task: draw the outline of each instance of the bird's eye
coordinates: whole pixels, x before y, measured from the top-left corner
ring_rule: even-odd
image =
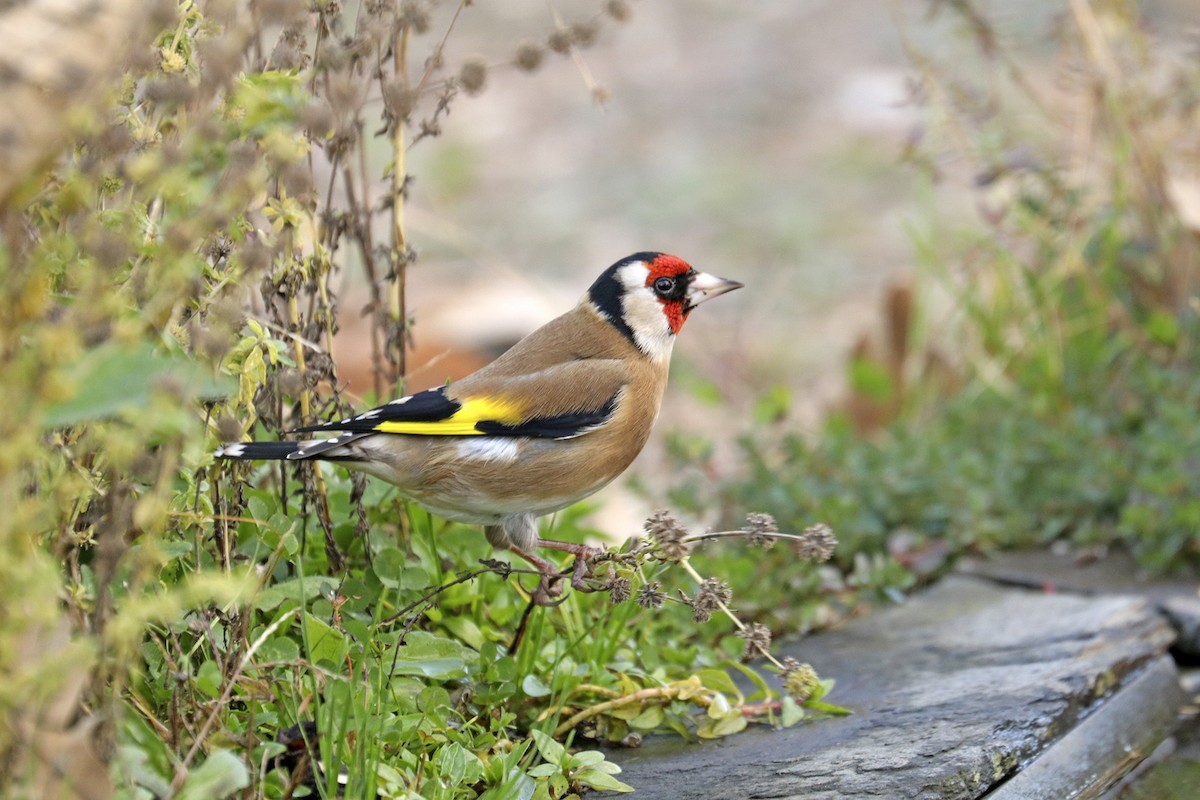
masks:
[[[654,290],[661,295],[669,295],[675,287],[675,282],[673,279],[665,277],[661,277],[656,279],[653,285]]]

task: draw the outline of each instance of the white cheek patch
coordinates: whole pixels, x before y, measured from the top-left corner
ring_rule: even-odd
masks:
[[[519,442],[515,438],[505,437],[467,437],[457,445],[457,456],[462,459],[489,462],[512,462],[517,460],[520,450]]]
[[[661,360],[670,358],[675,336],[670,328],[662,303],[645,284],[647,271],[643,262],[636,262],[621,269],[617,274],[625,290],[622,298],[623,318],[633,332],[635,342],[642,351],[655,360]]]

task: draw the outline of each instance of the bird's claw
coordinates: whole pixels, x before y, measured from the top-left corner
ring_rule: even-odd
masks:
[[[562,604],[567,597],[563,592],[564,575],[555,572],[553,573],[543,573],[540,577],[538,585],[530,597],[535,605],[546,607],[553,607]]]
[[[540,559],[535,561],[531,560],[541,571],[538,587],[532,593],[532,600],[537,606],[557,606],[565,600],[563,589],[567,576],[565,572],[557,570],[553,565]],[[570,585],[576,591],[590,593],[599,590],[587,581],[594,578],[592,559],[603,552],[599,549],[578,545],[573,551],[576,556],[570,575]]]
[[[592,548],[587,548],[588,551],[577,553],[571,577],[571,585],[576,591],[585,592],[594,592],[598,590],[585,581],[594,577],[591,560],[602,551]]]

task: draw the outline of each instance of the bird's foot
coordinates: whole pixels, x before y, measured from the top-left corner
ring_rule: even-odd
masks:
[[[555,564],[532,553],[513,547],[513,551],[520,555],[536,568],[541,574],[538,586],[533,593],[532,597],[535,604],[545,606],[554,606],[564,602],[563,587],[565,576]],[[578,591],[591,593],[597,589],[587,582],[593,575],[591,560],[603,551],[581,544],[553,540],[537,539],[535,546],[564,551],[575,555],[575,561],[570,577],[571,587]]]
[[[575,555],[574,567],[571,574],[571,585],[575,590],[583,592],[593,592],[598,589],[591,585],[586,581],[594,576],[592,565],[592,560],[604,551],[582,544],[543,539],[539,539],[535,546],[563,551]]]

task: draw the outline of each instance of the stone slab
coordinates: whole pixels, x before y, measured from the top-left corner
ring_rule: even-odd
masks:
[[[1155,750],[1169,735],[1176,724],[1179,710],[1188,699],[1179,685],[1179,676],[1172,659],[1164,655],[1045,752],[1008,781],[985,796],[987,800],[1094,800],[1101,797]]]
[[[1073,555],[1044,551],[1001,552],[985,559],[979,558],[963,560],[955,567],[959,573],[974,575],[1005,584],[1081,594],[1124,594],[1145,597],[1163,613],[1176,631],[1175,654],[1188,660],[1200,663],[1200,596],[1197,592],[1200,577],[1194,574],[1166,577],[1147,574],[1128,553],[1116,549],[1102,557],[1081,563]]]
[[[1117,596],[1083,597],[1003,587],[973,577],[950,577],[905,604],[851,622],[841,629],[811,637],[782,652],[812,663],[822,675],[839,681],[830,701],[854,709],[854,716],[811,721],[783,731],[757,726],[727,739],[694,743],[668,736],[650,737],[637,750],[613,750],[608,756],[623,767],[621,779],[637,788],[637,800],[760,798],[822,800],[847,798],[934,799],[978,798],[1007,779],[1161,658],[1172,641],[1172,630],[1143,599]]]

